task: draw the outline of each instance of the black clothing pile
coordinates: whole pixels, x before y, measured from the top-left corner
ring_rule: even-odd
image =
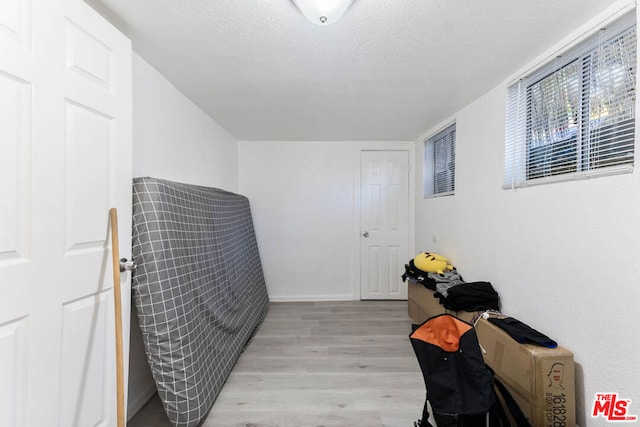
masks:
[[[408,264],[405,264],[405,272],[402,276],[403,282],[410,281],[408,282],[420,284],[431,290],[436,291],[443,288],[447,288],[464,282],[464,281],[455,268],[451,271],[447,271],[441,274],[430,272],[424,272],[415,266],[414,260],[410,260]]]
[[[434,297],[438,298],[440,303],[447,309],[453,311],[470,311],[487,310],[489,309],[499,311],[500,307],[499,295],[489,282],[465,282],[455,268],[442,274],[422,271],[416,267],[412,259],[408,264],[405,264],[405,272],[402,276],[403,283],[407,281],[413,283],[420,284],[429,289],[435,291]]]
[[[416,267],[413,259],[407,264],[405,264],[405,272],[402,276],[402,281],[404,282],[408,281],[412,283],[420,284],[431,290],[436,290],[435,283],[434,279],[429,277],[427,273],[422,271]]]
[[[500,311],[500,303],[498,294],[489,282],[479,281],[460,284],[449,289],[446,297],[439,297],[441,303],[446,309],[454,311],[476,311],[492,309],[490,310]]]

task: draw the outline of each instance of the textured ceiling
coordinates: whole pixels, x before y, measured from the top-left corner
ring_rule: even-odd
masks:
[[[86,0],[130,37],[135,51],[157,69],[181,91],[239,140],[414,140],[496,85],[614,2],[604,0],[356,0],[339,23],[323,27],[309,23],[289,0]]]

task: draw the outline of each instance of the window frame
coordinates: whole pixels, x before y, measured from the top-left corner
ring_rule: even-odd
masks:
[[[600,53],[597,49],[610,47],[625,34],[633,32],[635,52],[637,58],[637,27],[635,9],[626,13],[620,18],[602,24],[585,36],[528,73],[507,87],[505,158],[503,188],[513,188],[600,176],[632,172],[634,168],[635,154],[633,147],[637,138],[637,130],[635,112],[637,85],[637,60],[632,62],[633,84],[630,91],[634,98],[632,104],[633,116],[629,119],[604,126],[611,126],[617,130],[623,128],[632,129],[624,135],[632,140],[625,143],[631,146],[631,155],[612,166],[594,164],[584,160],[593,144],[590,139],[591,122],[587,110],[590,106],[589,92],[593,83],[585,79],[597,70],[590,58]],[[567,138],[533,146],[531,121],[540,118],[531,115],[532,105],[532,88],[553,77],[574,64],[577,69],[578,110],[575,119],[574,135]],[[609,147],[616,144],[613,136],[608,136],[612,140],[604,140],[602,144]],[[542,163],[550,158],[551,169],[545,171]],[[600,155],[597,160],[607,161],[606,155]],[[533,150],[546,150],[547,154],[537,153]],[[574,159],[575,164],[568,162],[570,158]],[[538,162],[534,165],[532,158]],[[550,97],[557,96],[558,92]]]
[[[424,199],[447,196],[455,195],[455,181],[456,163],[455,159],[456,141],[456,122],[454,121],[424,140],[423,167],[423,195]],[[437,174],[444,174],[442,180]]]

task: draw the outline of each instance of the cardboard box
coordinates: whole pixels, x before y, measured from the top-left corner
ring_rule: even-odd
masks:
[[[470,323],[473,316],[473,312],[453,312],[446,310],[444,306],[439,303],[439,299],[434,296],[435,292],[419,284],[408,282],[408,314],[414,324],[421,324],[429,318],[436,315],[448,312]]]
[[[575,427],[575,379],[573,355],[570,351],[560,347],[552,349],[531,344],[521,344],[516,341],[503,330],[484,319],[480,319],[475,327],[486,363],[495,371],[495,375],[507,388],[534,427]]]
[[[573,355],[570,351],[560,347],[553,349],[530,344],[520,344],[501,329],[484,319],[480,319],[476,325],[476,330],[486,363],[495,371],[495,375],[507,388],[533,427],[575,427],[575,377]],[[419,324],[436,315],[448,312],[435,296],[435,292],[419,284],[408,282],[408,314],[414,323]],[[466,312],[450,313],[471,323],[474,313]]]

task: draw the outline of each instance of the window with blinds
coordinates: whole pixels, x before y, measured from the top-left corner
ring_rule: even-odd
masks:
[[[454,194],[455,186],[455,148],[456,128],[454,123],[426,140],[424,144],[423,174],[424,194],[425,199],[429,197],[450,195]]]
[[[636,81],[636,28],[634,15],[601,29],[598,33],[538,70],[508,88],[504,186],[512,187],[605,174],[631,171],[634,165]]]

